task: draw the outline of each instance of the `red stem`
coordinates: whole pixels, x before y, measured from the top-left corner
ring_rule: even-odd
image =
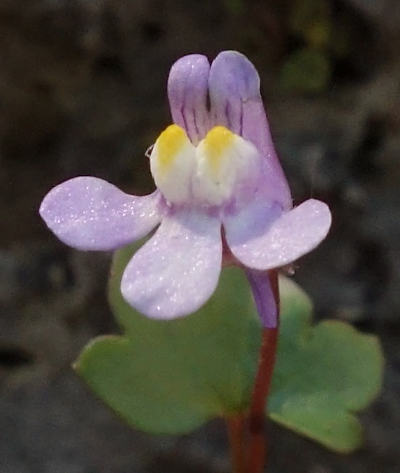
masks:
[[[229,437],[229,441],[231,448],[232,467],[233,473],[246,473],[245,466],[245,454],[244,449],[245,445],[244,436],[244,431],[245,419],[243,414],[238,415],[227,419],[227,424]]]
[[[246,473],[262,473],[265,464],[267,455],[266,448],[265,430],[266,406],[275,363],[278,335],[278,328],[270,329],[264,327],[262,335],[262,342],[260,350],[258,369],[255,380],[250,410],[248,417],[249,423],[247,459],[247,466]],[[279,299],[278,276],[277,271],[270,271],[270,279],[277,306],[277,311],[279,315]]]

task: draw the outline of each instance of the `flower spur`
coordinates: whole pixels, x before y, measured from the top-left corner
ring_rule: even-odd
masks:
[[[290,191],[274,150],[259,90],[259,77],[253,65],[241,54],[231,50],[219,54],[210,67],[206,56],[191,55],[181,58],[172,67],[168,83],[168,94],[174,123],[161,133],[150,154],[150,167],[157,189],[153,194],[141,197],[128,195],[106,181],[93,177],[77,177],[55,187],[45,197],[40,208],[40,214],[52,232],[64,243],[81,250],[113,250],[140,239],[159,225],[155,233],[134,255],[126,268],[121,281],[121,292],[128,303],[150,318],[171,319],[193,313],[206,302],[217,286],[224,255],[228,254],[230,261],[245,267],[264,327],[276,327],[273,296],[266,272],[289,264],[314,248],[325,238],[331,223],[329,208],[323,203],[312,198],[293,209]]]

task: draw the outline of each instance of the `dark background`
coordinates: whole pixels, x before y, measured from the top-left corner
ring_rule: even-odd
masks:
[[[144,152],[170,120],[165,90],[169,67],[181,55],[198,51],[212,58],[222,49],[236,49],[248,55],[260,72],[273,135],[297,203],[312,196],[330,203],[335,223],[328,239],[313,253],[301,261],[295,277],[315,300],[316,316],[343,319],[366,331],[380,335],[387,358],[385,388],[380,398],[362,416],[366,434],[365,446],[353,455],[339,456],[276,426],[272,426],[270,473],[398,473],[400,430],[400,269],[399,260],[400,238],[400,110],[400,2],[396,0],[304,0],[298,1],[192,0],[0,0],[0,307],[0,473],[162,473],[229,472],[224,427],[217,421],[187,437],[151,437],[129,429],[91,395],[69,367],[87,341],[95,335],[117,330],[106,302],[105,289],[110,255],[78,253],[62,245],[47,230],[36,214],[42,197],[52,186],[70,177],[88,174],[104,178],[131,192],[144,193],[153,188]]]

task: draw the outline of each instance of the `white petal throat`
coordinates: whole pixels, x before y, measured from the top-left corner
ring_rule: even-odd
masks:
[[[150,157],[151,170],[155,183],[168,201],[173,204],[183,204],[187,203],[205,206],[221,206],[236,200],[246,199],[246,192],[256,185],[258,179],[260,160],[258,152],[253,144],[221,126],[213,127],[196,147],[191,143],[183,129],[176,125],[170,125],[160,136],[156,142]]]

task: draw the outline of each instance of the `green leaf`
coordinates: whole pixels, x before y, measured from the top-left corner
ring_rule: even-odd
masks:
[[[131,424],[148,432],[179,433],[187,432],[216,416],[227,416],[246,408],[255,368],[254,362],[259,344],[260,335],[259,324],[252,306],[252,301],[243,272],[236,268],[228,268],[223,271],[217,291],[208,303],[196,313],[183,319],[172,321],[157,321],[148,319],[132,309],[123,299],[120,292],[120,280],[123,271],[132,254],[132,247],[116,252],[110,283],[110,300],[113,311],[125,332],[124,337],[106,337],[94,341],[84,350],[76,364],[77,371],[100,397]]]
[[[110,283],[110,304],[124,332],[123,336],[101,337],[91,342],[83,351],[75,365],[76,369],[98,396],[133,426],[149,432],[175,434],[188,432],[214,417],[231,415],[243,411],[248,407],[257,361],[261,331],[246,278],[240,268],[224,268],[216,294],[199,312],[180,320],[164,322],[151,320],[134,311],[123,299],[120,292],[121,275],[134,250],[132,246],[117,252],[114,258]],[[379,392],[382,374],[382,358],[378,341],[373,337],[361,334],[346,324],[335,322],[324,322],[311,327],[311,302],[299,287],[286,279],[282,279],[282,321],[277,362],[269,404],[270,418],[335,450],[348,451],[357,446],[361,437],[361,427],[353,412],[366,406]]]
[[[278,359],[274,375],[269,402],[270,418],[295,431],[311,438],[338,452],[348,452],[359,446],[362,440],[362,431],[361,426],[354,413],[366,407],[378,394],[382,385],[383,358],[378,340],[373,336],[362,334],[349,325],[339,321],[325,321],[314,326],[310,326],[312,305],[305,293],[294,283],[286,279],[281,281],[282,301],[282,324],[278,350]]]

